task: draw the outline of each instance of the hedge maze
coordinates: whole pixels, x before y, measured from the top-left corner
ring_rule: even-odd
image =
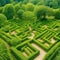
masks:
[[[35,45],[39,46],[39,48],[43,49],[46,53],[46,54],[42,60],[60,60],[59,55],[60,57],[60,50],[59,52],[60,48],[60,31],[59,33],[60,25],[59,24],[55,24],[55,23],[52,25],[47,27],[46,25],[41,27],[37,27],[37,26],[33,29],[31,25],[31,29],[29,28],[30,26],[27,27],[26,25],[25,29],[23,26],[23,28],[17,25],[10,22],[5,26],[0,28],[0,41],[1,39],[0,43],[1,41],[0,48],[1,48],[0,51],[0,60],[33,60],[40,55],[40,50],[39,50],[31,44],[37,44]],[[6,42],[9,46],[10,47],[5,46],[5,44]],[[5,43],[3,43],[4,41]]]
[[[42,33],[37,36],[36,34],[36,39],[34,41],[44,49],[47,51],[57,42],[56,39],[53,43],[52,41],[54,37],[55,33],[49,29],[45,29],[47,30],[42,31]]]
[[[38,50],[34,47],[28,42],[26,42],[21,44],[20,44],[15,47],[16,48],[12,47],[11,46],[12,53],[15,53],[13,54],[19,58],[19,60],[21,59],[22,60],[26,59],[24,60],[33,60],[33,58],[39,54],[39,50]],[[16,50],[16,51],[15,52],[15,50]]]
[[[60,57],[60,42],[59,42],[49,51],[44,59],[45,60],[55,60],[53,59],[58,60],[60,59],[59,55]],[[53,52],[54,52],[54,53],[53,54]]]

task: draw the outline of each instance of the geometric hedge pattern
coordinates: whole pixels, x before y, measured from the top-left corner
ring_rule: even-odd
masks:
[[[60,34],[59,30],[60,26],[59,24],[53,24],[52,26],[48,27],[43,26],[36,29],[35,27],[34,29],[27,27],[28,28],[24,27],[26,28],[22,28],[19,26],[14,24],[12,25],[11,23],[6,26],[1,28],[0,29],[0,40],[2,40],[6,42],[9,46],[10,50],[9,48],[9,52],[8,49],[3,46],[3,44],[2,47],[4,47],[5,50],[6,48],[7,51],[6,58],[3,54],[3,57],[0,53],[0,59],[3,60],[2,58],[5,57],[5,60],[10,60],[8,59],[12,60],[12,58],[11,56],[15,57],[13,59],[14,60],[34,60],[34,58],[38,56],[40,53],[40,52],[37,48],[32,45],[32,44],[36,44],[37,45],[45,51],[47,52],[47,53],[44,58],[43,60],[55,60],[53,59],[58,60],[56,59],[60,60],[59,57],[58,53],[60,53],[59,49],[60,51]],[[9,59],[7,56],[7,55],[10,57]],[[1,48],[0,51],[2,54]],[[32,34],[33,36],[31,39]],[[1,46],[1,43],[0,45]]]

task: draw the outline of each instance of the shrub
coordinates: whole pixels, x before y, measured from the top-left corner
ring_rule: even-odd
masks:
[[[22,4],[23,3],[19,3],[14,6],[16,12],[21,8]]]
[[[46,18],[47,13],[49,9],[47,6],[41,5],[40,6],[36,6],[35,10],[34,8],[34,13],[35,13],[38,19],[42,19],[45,20]]]
[[[17,11],[17,14],[18,18],[22,19],[22,16],[24,12],[25,11],[21,9]]]
[[[60,19],[60,9],[56,11],[55,12],[55,16],[54,14],[55,18],[56,19]]]
[[[27,5],[26,3],[25,10],[28,11],[33,11],[34,9],[34,5],[32,3],[28,3]]]
[[[15,13],[15,12],[14,8],[12,4],[8,4],[4,6],[3,13],[6,15],[7,19],[12,19]]]
[[[33,12],[27,11],[23,13],[23,18],[22,16],[23,20],[26,20],[27,22],[27,20],[31,22],[34,21],[36,21],[37,17],[35,16]]]

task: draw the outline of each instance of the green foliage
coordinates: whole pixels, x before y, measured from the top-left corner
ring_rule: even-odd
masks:
[[[4,6],[3,13],[4,13],[8,20],[13,18],[14,14],[15,14],[15,10],[13,5],[12,4],[8,4]]]
[[[55,19],[60,19],[60,9],[56,10],[58,11],[55,10],[55,15],[54,13]]]
[[[56,54],[55,58],[52,60],[60,60],[60,47]]]
[[[0,26],[1,28],[4,24],[5,26],[5,24],[7,20],[6,16],[4,14],[0,14]]]
[[[25,4],[29,2],[29,0],[23,0],[24,5]]]
[[[41,1],[39,0],[30,0],[28,1],[34,4],[37,4]]]
[[[20,39],[17,40],[17,37],[14,36],[12,34],[6,34],[6,32],[0,30],[0,36],[3,40],[5,40],[8,44],[12,46],[16,46],[18,43],[20,43]],[[9,27],[6,30],[9,29]],[[12,27],[10,29],[12,29]],[[15,27],[16,28],[16,26]],[[14,27],[13,28],[14,28]],[[8,31],[9,32],[9,31]]]
[[[0,6],[4,6],[5,4],[10,3],[10,0],[0,0]]]
[[[10,60],[10,58],[8,52],[6,45],[2,40],[1,38],[0,40],[0,60]]]
[[[57,0],[53,0],[52,3],[52,7],[54,8],[58,8],[59,6],[58,5],[58,1]]]
[[[27,11],[23,13],[23,15],[22,19],[27,21],[27,20],[31,22],[33,21],[37,21],[35,20],[37,19],[33,12]]]
[[[21,10],[22,3],[21,2],[14,5],[16,6],[14,6],[16,13],[20,8]]]
[[[0,7],[0,13],[2,13],[3,7]]]
[[[21,9],[17,11],[17,14],[18,18],[22,19],[22,16],[24,12],[25,11]]]
[[[2,0],[0,0],[0,6],[2,6],[6,4],[6,1]]]
[[[25,59],[26,60],[33,60],[35,56],[36,57],[39,53],[39,50],[38,50],[29,43],[27,45],[26,42],[24,44],[23,42],[20,46],[20,44],[16,46],[16,49],[15,47],[11,47],[12,52],[17,58],[17,59],[21,60],[19,59],[23,60]],[[22,54],[24,51],[28,56],[27,57]],[[27,40],[27,42],[28,42],[28,41]]]
[[[25,10],[28,11],[33,11],[34,9],[34,5],[32,3],[28,3],[27,5],[26,3]]]
[[[49,7],[42,5],[38,6],[37,5],[35,9],[34,12],[36,15],[38,19],[46,19],[46,16],[48,8]]]
[[[53,8],[47,7],[47,12],[45,13],[49,16],[53,16],[54,14]]]

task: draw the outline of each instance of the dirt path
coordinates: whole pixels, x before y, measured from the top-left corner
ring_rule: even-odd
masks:
[[[39,55],[33,60],[43,60],[43,59],[46,54],[46,53],[43,49],[36,45],[37,44],[32,43],[32,45],[40,51],[40,55]]]

